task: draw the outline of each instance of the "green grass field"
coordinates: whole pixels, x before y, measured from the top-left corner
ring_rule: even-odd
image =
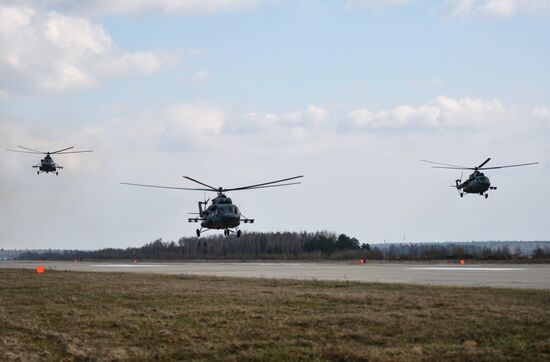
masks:
[[[204,360],[369,360],[378,361],[451,360],[456,361],[497,360],[550,361],[550,291],[492,289],[325,282],[173,276],[125,273],[88,273],[51,271],[38,275],[29,270],[0,269],[0,360],[180,360],[197,359]]]

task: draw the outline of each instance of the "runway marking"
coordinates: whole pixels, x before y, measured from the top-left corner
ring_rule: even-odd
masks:
[[[415,270],[442,270],[463,271],[517,271],[526,270],[526,268],[505,268],[485,267],[412,267],[406,269]]]
[[[121,268],[128,267],[130,268],[135,267],[149,267],[164,266],[166,265],[152,264],[97,264],[93,265],[90,266],[94,267],[123,267]]]

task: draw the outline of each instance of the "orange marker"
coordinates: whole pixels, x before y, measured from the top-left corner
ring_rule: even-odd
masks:
[[[44,266],[40,265],[36,266],[36,273],[40,274],[43,273],[44,273]]]
[[[365,262],[365,260],[364,259],[360,259],[360,264],[364,264]]]
[[[465,263],[464,259],[460,259],[459,262],[460,265],[464,265]]]

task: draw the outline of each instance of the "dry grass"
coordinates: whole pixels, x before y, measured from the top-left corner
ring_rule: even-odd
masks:
[[[400,285],[169,276],[122,273],[85,273],[48,271],[41,276],[30,271],[0,269],[0,360],[198,360],[371,360],[376,361],[455,360],[550,360],[550,291],[408,286]]]

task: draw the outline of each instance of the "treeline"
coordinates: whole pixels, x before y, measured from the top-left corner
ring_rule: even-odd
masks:
[[[530,260],[550,260],[550,247],[546,246],[543,248],[539,246],[534,249],[531,253],[526,253],[519,248],[515,248],[513,251],[507,246],[490,247],[473,245],[468,245],[464,243],[447,243],[443,244],[392,244],[385,248],[382,248],[381,252],[386,260],[457,260],[461,259],[468,260],[474,259],[491,261],[496,260],[504,261],[509,260],[523,261]]]
[[[51,250],[39,252],[30,251],[19,255],[18,259],[27,260],[45,259],[70,260],[97,259],[162,259],[166,260],[217,259],[273,259],[332,259],[381,258],[366,244],[361,244],[358,239],[346,235],[323,231],[314,233],[306,232],[293,232],[243,233],[240,238],[226,237],[219,235],[198,238],[182,237],[177,242],[173,241],[166,242],[161,239],[148,243],[141,247],[132,247],[124,249],[109,248],[91,251],[71,250]]]
[[[425,244],[395,244],[373,247],[347,235],[323,231],[314,233],[306,232],[275,232],[261,233],[255,232],[245,233],[239,238],[218,235],[198,238],[194,237],[182,237],[176,242],[159,239],[139,247],[132,247],[124,249],[110,248],[91,251],[67,250],[27,251],[16,258],[26,260],[84,260],[88,259],[105,260],[123,259],[138,260],[184,260],[207,259],[248,260],[318,260],[322,259],[337,260],[355,259],[399,261],[400,260],[420,261],[425,260],[454,260],[465,259],[488,260],[550,260],[550,247],[538,247],[528,254],[517,248],[512,251],[507,246],[485,247],[463,243]]]

